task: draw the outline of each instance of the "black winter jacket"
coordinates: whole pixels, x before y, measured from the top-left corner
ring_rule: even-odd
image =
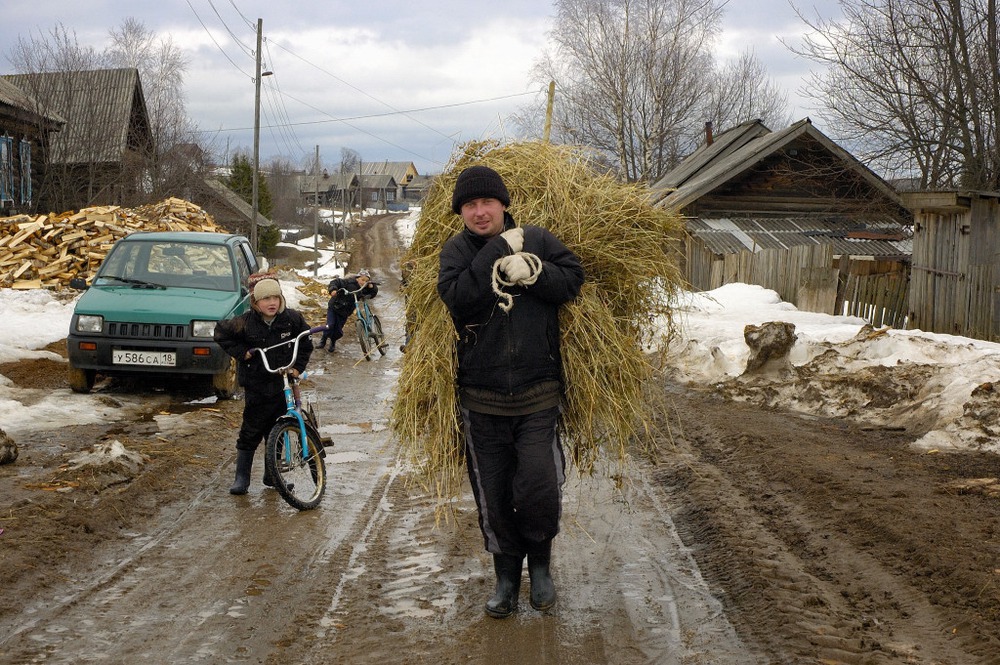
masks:
[[[510,253],[510,247],[502,237],[483,238],[466,229],[447,241],[441,252],[437,290],[450,313],[457,332],[458,384],[461,388],[484,389],[504,395],[516,395],[537,384],[550,381],[562,381],[562,372],[558,316],[559,306],[577,297],[584,281],[584,271],[578,257],[549,231],[540,227],[524,226],[524,241],[522,251],[534,254],[543,261],[543,269],[535,284],[527,287],[513,287],[505,290],[514,295],[513,307],[506,313],[499,306],[499,298],[493,291],[491,282],[493,266],[498,259]],[[505,212],[505,230],[515,227],[513,218]]]
[[[347,317],[354,311],[355,305],[354,296],[349,293],[344,293],[341,289],[349,291],[356,291],[361,287],[356,277],[337,277],[330,281],[327,290],[331,297],[328,303],[328,307],[343,317]],[[369,281],[358,295],[359,299],[367,299],[374,298],[378,292],[378,288],[374,281]]]
[[[280,375],[271,373],[264,368],[260,355],[256,353],[248,360],[244,359],[247,351],[252,348],[265,348],[287,340],[294,340],[295,336],[310,328],[301,313],[287,308],[275,316],[270,325],[265,322],[259,312],[253,309],[239,316],[219,322],[215,327],[214,339],[225,352],[236,359],[238,382],[246,391],[264,395],[280,394],[284,388]],[[301,374],[305,370],[313,349],[311,338],[307,336],[300,340],[294,368]],[[291,358],[293,343],[268,351],[268,363],[273,368],[285,366]]]

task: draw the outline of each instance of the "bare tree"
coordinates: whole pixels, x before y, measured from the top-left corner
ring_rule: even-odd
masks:
[[[703,123],[710,120],[720,125],[761,117],[778,117],[785,100],[768,80],[755,57],[748,54],[731,67],[717,73],[712,48],[719,31],[724,3],[719,0],[557,0],[551,50],[536,64],[535,77],[540,84],[555,81],[557,90],[551,130],[553,139],[594,147],[621,176],[630,181],[655,181],[701,142]],[[537,133],[538,118],[523,113],[518,124]]]
[[[361,163],[361,156],[356,150],[349,148],[341,148],[341,156],[339,168],[339,173],[344,175],[354,173],[358,173]]]
[[[194,147],[193,127],[186,112],[183,84],[187,63],[182,51],[169,37],[161,38],[135,18],[127,17],[120,26],[109,31],[112,42],[103,55],[108,66],[136,68],[140,72],[156,153],[150,165],[150,178],[153,197],[158,199],[189,187],[191,178],[201,174],[192,169],[188,158],[193,152],[201,154],[205,151]]]
[[[793,121],[788,112],[788,97],[769,77],[764,66],[751,50],[746,50],[735,60],[726,63],[716,72],[714,84],[710,90],[702,114],[718,128],[727,128],[752,119],[758,119],[771,129],[782,128]]]
[[[962,187],[991,190],[1000,188],[1000,156],[996,139],[1000,121],[1000,81],[997,0],[841,0],[842,21],[810,20],[799,14],[813,34],[805,39],[801,48],[792,50],[827,67],[811,79],[807,92],[822,103],[821,117],[829,123],[839,138],[863,160],[891,176],[916,178],[920,187]]]

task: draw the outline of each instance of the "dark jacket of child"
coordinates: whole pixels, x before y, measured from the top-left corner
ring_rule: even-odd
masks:
[[[355,306],[354,296],[350,293],[344,293],[344,291],[356,291],[362,287],[356,277],[337,277],[330,281],[327,289],[331,296],[327,307],[346,319],[354,310]],[[359,299],[367,299],[374,298],[378,292],[378,287],[373,281],[369,281],[358,295]]]
[[[238,383],[245,391],[255,393],[260,396],[280,395],[284,387],[280,375],[271,373],[266,370],[258,353],[253,354],[250,359],[245,359],[246,352],[252,348],[265,348],[287,340],[291,343],[268,351],[268,362],[272,368],[284,366],[290,361],[294,337],[310,327],[298,311],[287,308],[277,314],[268,326],[260,313],[254,309],[234,318],[222,321],[217,324],[214,337],[223,350],[237,360]],[[305,370],[313,350],[310,336],[301,338],[294,368],[301,374]]]

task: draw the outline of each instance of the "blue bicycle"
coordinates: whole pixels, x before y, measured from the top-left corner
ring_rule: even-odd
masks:
[[[361,289],[352,291],[340,289],[345,293],[353,296],[355,302],[356,328],[359,344],[366,360],[371,361],[376,348],[382,357],[386,354],[388,346],[380,319],[372,310],[368,302],[368,298],[358,298]]]
[[[279,418],[268,434],[265,446],[265,468],[274,480],[274,486],[287,503],[300,510],[314,509],[319,505],[324,494],[326,484],[325,447],[334,445],[332,440],[321,437],[317,419],[311,405],[302,406],[298,379],[288,373],[296,361],[300,341],[303,337],[327,330],[326,326],[319,326],[299,334],[295,339],[262,349],[258,348],[251,351],[260,352],[265,370],[282,376],[286,406],[286,414]],[[293,343],[291,359],[285,367],[270,368],[266,352],[271,349]]]

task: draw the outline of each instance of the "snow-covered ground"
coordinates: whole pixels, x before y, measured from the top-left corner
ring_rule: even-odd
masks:
[[[804,366],[823,357],[825,371],[856,373],[890,367],[896,377],[907,375],[899,368],[918,367],[925,376],[932,367],[933,378],[913,405],[895,405],[913,418],[933,418],[934,428],[919,443],[928,448],[960,448],[973,446],[1000,451],[994,442],[984,442],[983,418],[974,421],[962,416],[975,388],[1000,380],[1000,344],[948,335],[890,329],[873,334],[862,334],[866,323],[860,318],[802,312],[778,298],[775,292],[754,285],[731,284],[707,293],[686,293],[674,304],[681,332],[667,356],[674,376],[681,381],[702,386],[739,381],[751,352],[743,339],[745,325],[777,321],[794,324],[797,338],[786,360],[793,366]],[[4,324],[0,328],[0,363],[39,357],[60,358],[43,350],[46,345],[66,337],[75,300],[60,299],[48,291],[0,289],[0,310]],[[66,387],[39,401],[37,394],[28,399],[0,374],[0,428],[16,430],[95,421],[104,410],[92,395],[72,395]],[[844,406],[836,400],[812,400],[807,407],[796,403],[796,393],[788,392],[788,406],[837,417],[845,415]],[[335,265],[332,253],[322,250],[318,279],[325,280],[344,271]],[[397,223],[397,230],[406,243],[411,239],[420,209],[416,209]],[[290,306],[295,307],[299,300],[295,282],[286,279],[283,286]],[[312,252],[311,237],[298,244]],[[315,276],[311,268],[302,272],[311,278]]]

